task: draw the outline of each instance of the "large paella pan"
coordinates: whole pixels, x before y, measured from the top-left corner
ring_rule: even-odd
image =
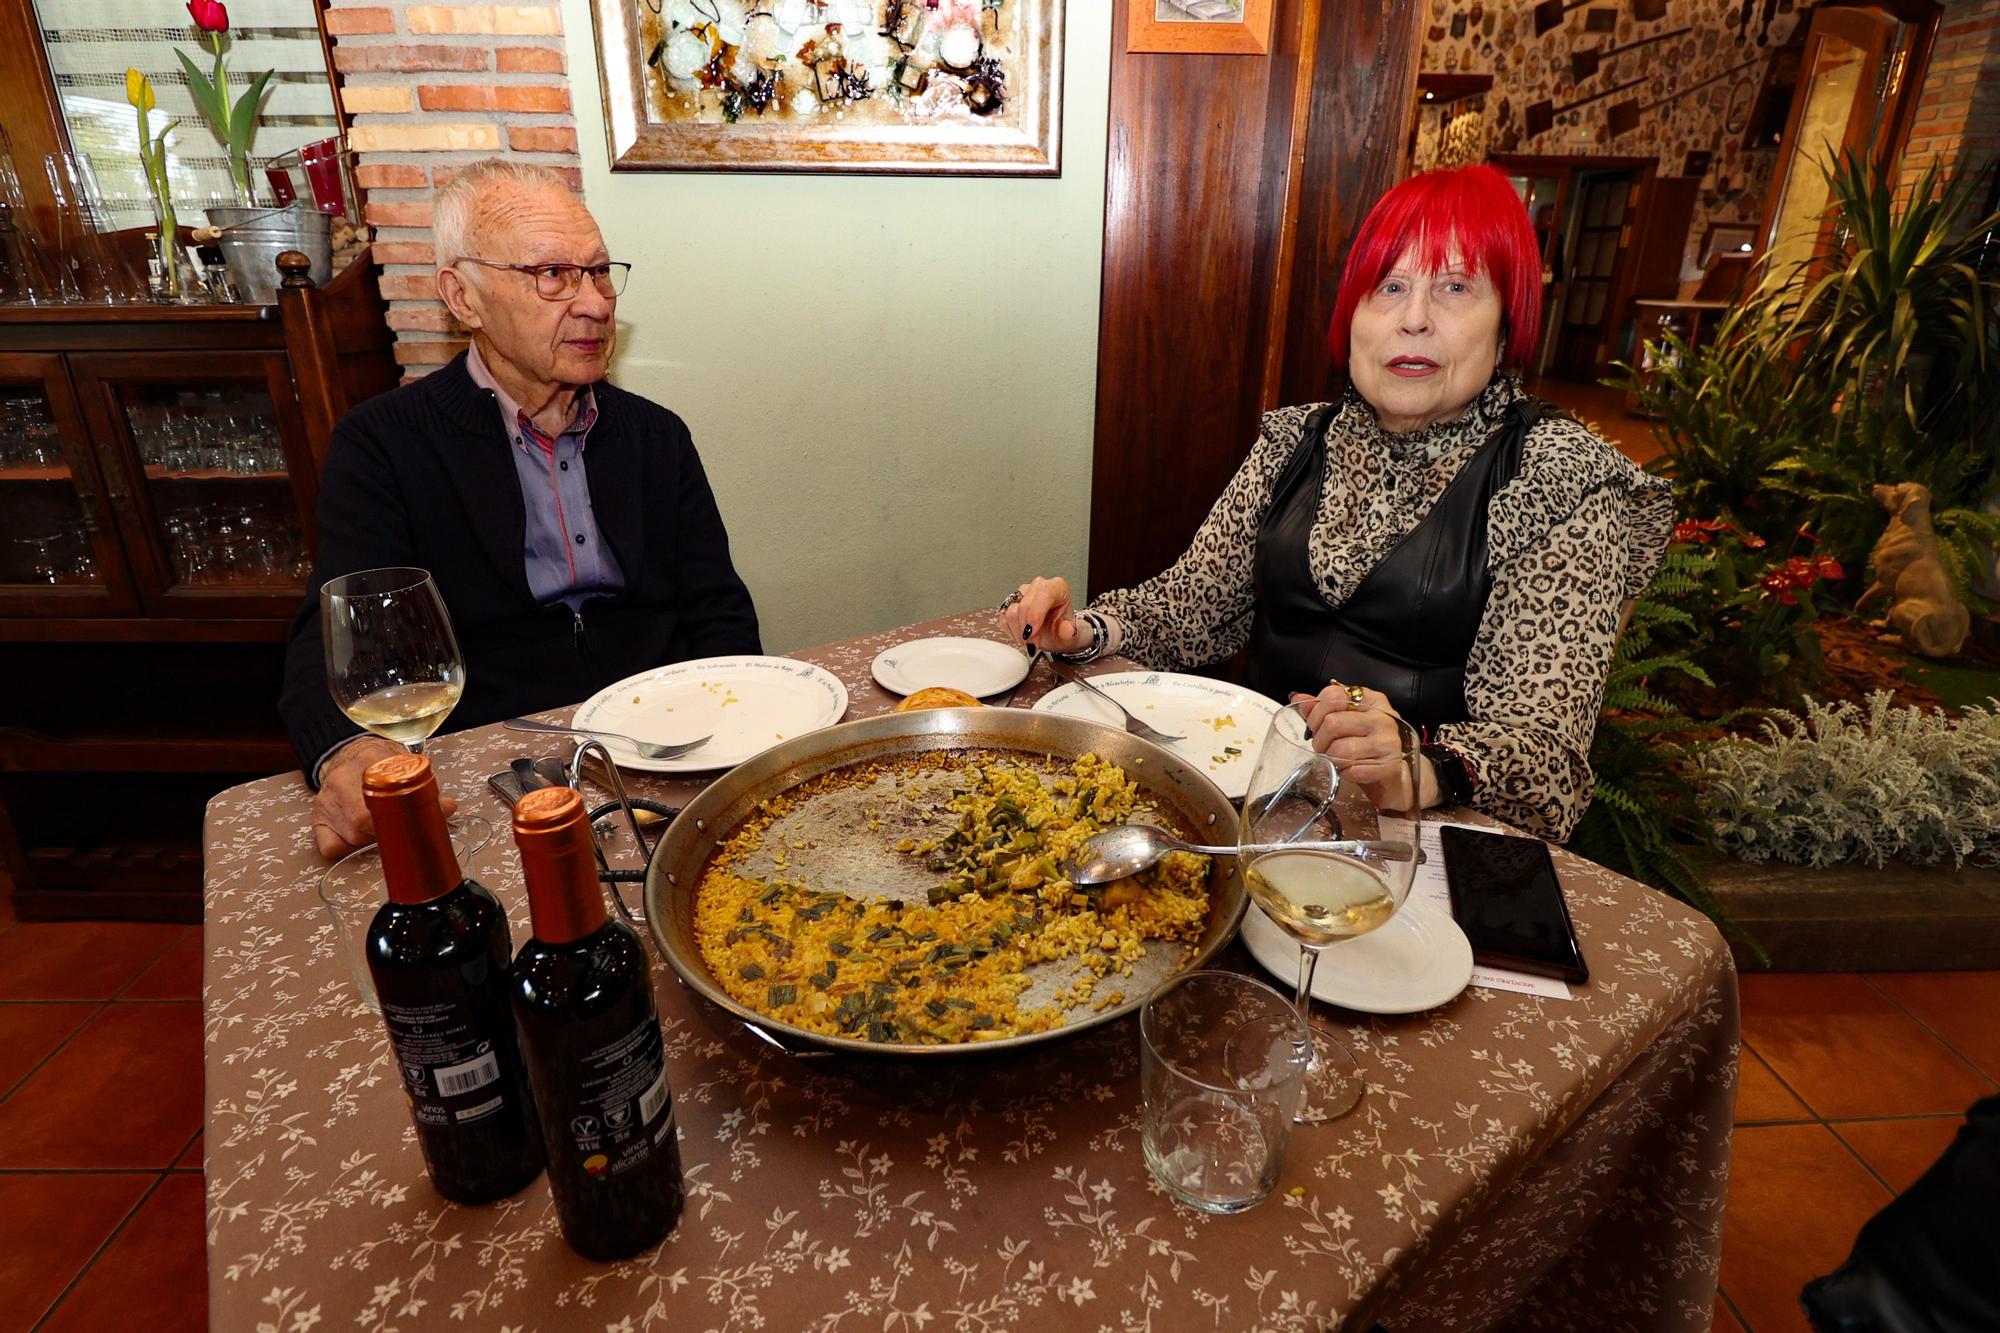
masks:
[[[950,860],[955,841],[997,826],[998,855],[1037,840],[1006,813],[1036,822],[1005,794],[973,814],[981,782],[1021,784],[1028,773],[1057,796],[1042,811],[1085,808],[1104,819],[1158,822],[1199,842],[1233,842],[1236,812],[1215,784],[1167,749],[1084,719],[1000,708],[965,708],[892,714],[840,725],[784,742],[722,776],[684,809],[654,851],[646,881],[647,923],[663,956],[692,989],[785,1048],[920,1058],[1017,1048],[1069,1035],[1133,1012],[1167,977],[1206,963],[1232,935],[1244,909],[1245,895],[1230,858],[1183,865],[1180,886],[1193,896],[1193,915],[1167,938],[1150,938],[1090,956],[1096,979],[1072,956],[1017,965],[1021,1010],[1042,1016],[1017,1031],[999,1027],[932,979],[993,949],[962,944],[937,914],[983,914],[982,926],[991,926],[1006,875],[964,870]],[[777,975],[768,955],[747,947],[778,938],[761,919],[780,910],[789,922],[818,914],[853,923],[834,938],[833,952]],[[928,952],[902,951],[894,973],[865,973],[858,959],[892,949],[902,923],[931,925],[917,934]],[[914,1023],[872,1019],[905,993],[884,997],[894,982],[919,1001]],[[1004,862],[1036,882],[1032,850]],[[748,895],[726,901],[728,916],[718,925],[716,894],[735,889]],[[1051,824],[1039,830],[1051,850],[1067,846]],[[1009,932],[1005,919],[978,942],[993,945]],[[1030,929],[1025,909],[1010,918],[1015,927]],[[828,1015],[808,1014],[802,1002],[818,1003]]]

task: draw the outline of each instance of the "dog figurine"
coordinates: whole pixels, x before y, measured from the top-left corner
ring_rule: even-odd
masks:
[[[1869,623],[1885,631],[1880,638],[1923,656],[1946,659],[1959,652],[1970,633],[1970,613],[1958,596],[1941,562],[1931,518],[1931,493],[1920,483],[1874,486],[1872,496],[1892,517],[1873,550],[1874,582],[1855,605],[1858,614],[1880,601],[1888,604],[1887,616]]]

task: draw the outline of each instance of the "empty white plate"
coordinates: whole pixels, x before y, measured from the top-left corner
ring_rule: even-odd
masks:
[[[628,742],[606,738],[605,744],[620,767],[662,773],[689,773],[732,767],[782,741],[839,721],[848,707],[847,689],[833,674],[814,664],[784,657],[748,656],[700,659],[668,665],[625,679],[599,692],[578,708],[570,725],[613,732],[660,744],[675,744],[710,735],[709,743],[677,759],[643,760]]]
[[[989,639],[945,636],[913,640],[888,648],[874,658],[871,669],[875,680],[889,691],[907,696],[925,688],[952,688],[982,699],[1010,689],[1027,677],[1030,659],[1018,648]]]
[[[1154,671],[1128,671],[1091,676],[1090,681],[1144,723],[1164,733],[1183,738],[1168,745],[1211,779],[1230,800],[1239,801],[1245,797],[1261,743],[1280,704],[1244,687],[1206,677]],[[1035,702],[1034,709],[1081,717],[1122,729],[1125,721],[1112,706],[1072,681],[1059,686]]]
[[[1333,944],[1323,951],[1313,976],[1313,997],[1355,1011],[1379,1014],[1413,1013],[1437,1007],[1456,997],[1470,981],[1474,965],[1469,943],[1456,922],[1420,902],[1407,902],[1385,925],[1370,933]],[[1241,937],[1253,956],[1290,993],[1298,983],[1299,943],[1269,919],[1253,901],[1243,919]]]

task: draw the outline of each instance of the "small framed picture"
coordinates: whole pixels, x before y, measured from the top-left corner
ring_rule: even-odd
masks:
[[[1231,54],[1266,55],[1270,51],[1274,0],[1128,0],[1127,51],[1137,53]]]

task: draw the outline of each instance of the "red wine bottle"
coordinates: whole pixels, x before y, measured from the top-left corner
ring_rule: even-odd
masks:
[[[543,1166],[542,1137],[517,1041],[509,994],[511,944],[504,910],[489,890],[462,874],[451,847],[435,777],[425,756],[412,754],[381,759],[364,772],[364,796],[375,825],[389,900],[379,909],[367,932],[367,959],[428,1172],[438,1193],[462,1204],[485,1203],[514,1194],[538,1176]]]
[[[533,933],[515,958],[512,986],[516,1018],[542,1124],[551,1187],[563,1236],[577,1253],[600,1262],[624,1258],[661,1242],[677,1225],[686,1195],[648,956],[633,930],[606,916],[584,804],[572,788],[545,788],[529,793],[514,807],[513,827],[527,883]]]

